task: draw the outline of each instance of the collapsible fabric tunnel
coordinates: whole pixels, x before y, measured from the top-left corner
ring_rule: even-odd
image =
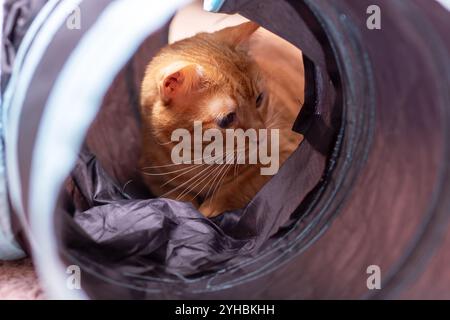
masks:
[[[235,0],[207,2],[211,10],[241,14],[299,47],[304,55],[305,81],[305,103],[292,129],[303,134],[306,139],[246,208],[210,220],[202,217],[191,205],[166,199],[148,199],[136,185],[127,189],[127,182],[136,178],[135,166],[139,145],[139,120],[136,110],[144,66],[167,41],[168,24],[174,12],[188,1],[104,0],[48,0],[38,12],[20,43],[11,74],[2,75],[6,85],[2,98],[2,131],[3,139],[1,216],[0,249],[1,259],[14,259],[31,254],[50,298],[142,298],[249,299],[272,298],[449,298],[450,239],[447,233],[450,210],[450,66],[449,11],[432,1],[376,1],[381,14],[381,29],[368,28],[367,13],[372,1],[340,1],[294,0],[278,1]],[[66,285],[68,265],[80,267],[82,290],[71,290]],[[366,280],[373,265],[381,269],[381,289],[371,290]],[[77,7],[82,13],[82,29],[67,28],[67,18]]]

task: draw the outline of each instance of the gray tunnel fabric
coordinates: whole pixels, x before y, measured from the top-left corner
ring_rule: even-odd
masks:
[[[203,218],[191,205],[164,199],[153,199],[140,188],[135,165],[139,147],[139,119],[136,111],[139,87],[144,65],[167,40],[167,25],[149,37],[115,79],[104,99],[102,108],[86,137],[86,146],[81,150],[77,164],[63,187],[54,218],[58,252],[64,265],[78,264],[83,271],[83,291],[91,298],[198,298],[202,299],[315,298],[404,298],[431,297],[448,298],[449,279],[434,281],[450,263],[448,225],[450,184],[449,155],[450,127],[449,92],[449,14],[436,3],[421,1],[378,1],[383,13],[382,30],[369,30],[366,26],[366,10],[371,1],[336,0],[328,1],[228,0],[222,8],[222,12],[231,13],[237,12],[279,33],[305,51],[306,103],[294,126],[295,130],[305,135],[305,140],[272,180],[258,193],[251,206],[210,220]],[[28,184],[36,130],[54,79],[84,31],[71,33],[61,28],[40,63],[27,95],[21,116],[19,154],[24,202],[29,198]],[[383,290],[368,293],[366,267],[374,263],[383,269]],[[83,8],[95,9],[110,2],[106,0],[82,1]],[[93,14],[87,17],[87,27],[96,19]]]
[[[12,68],[18,47],[28,28],[30,23],[42,7],[48,0],[5,0],[3,4],[4,14],[2,40],[2,50],[1,61],[2,77],[1,81],[2,92],[12,71]]]
[[[419,293],[403,291],[403,280],[411,283],[415,268],[421,264],[411,263],[404,268],[402,263],[426,247],[420,231],[425,225],[439,234],[430,224],[422,224],[432,216],[443,225],[446,220],[444,213],[448,204],[444,196],[441,211],[426,211],[432,190],[445,195],[444,189],[435,189],[437,169],[429,166],[442,156],[443,127],[448,125],[448,114],[441,108],[444,97],[438,86],[432,85],[439,76],[448,53],[432,59],[425,40],[412,25],[405,29],[398,17],[404,15],[411,17],[408,21],[434,21],[434,28],[442,31],[446,14],[436,4],[421,12],[424,3],[417,1],[400,4],[387,1],[380,4],[384,9],[384,32],[369,31],[364,24],[367,2],[339,1],[329,3],[288,1],[313,33],[321,48],[320,54],[311,46],[305,49],[314,65],[309,70],[309,95],[313,106],[308,125],[297,123],[297,129],[304,127],[306,140],[273,180],[258,194],[256,204],[242,212],[229,213],[211,222],[204,219],[188,206],[166,200],[130,200],[131,194],[122,195],[123,180],[109,192],[123,200],[99,204],[90,209],[75,209],[75,223],[67,213],[70,201],[63,200],[60,210],[61,255],[69,263],[80,263],[87,271],[88,283],[84,289],[92,297],[175,298],[254,298],[269,297],[286,298],[363,297],[367,294],[365,269],[372,264],[380,265],[386,273],[385,285],[394,289],[381,293],[387,296],[401,293],[403,297]],[[251,19],[263,24],[276,14],[277,2],[227,1],[222,9],[226,12],[239,12]],[[400,79],[403,70],[413,70],[415,65],[422,65],[420,74],[428,80],[428,87],[417,91],[413,82]],[[417,122],[417,112],[425,112],[421,104],[411,104],[417,109],[405,108],[401,101],[423,101],[426,95],[429,100],[427,115]],[[411,151],[406,146],[405,133],[422,133],[420,146]],[[311,35],[301,29],[288,30],[288,37],[299,45]],[[409,154],[408,163],[414,163],[414,173],[409,172],[398,152]],[[92,151],[106,167],[110,165],[97,149]],[[86,203],[96,198],[96,194],[81,192]],[[344,103],[345,122],[339,127],[339,114]],[[126,216],[124,207],[136,212],[138,217]],[[94,172],[80,166],[73,179],[83,172]],[[273,30],[282,30],[278,19],[271,25]],[[314,176],[307,188],[304,183],[311,172]],[[424,61],[439,62],[439,67],[427,65]],[[330,226],[330,221],[338,211],[337,221]],[[403,46],[398,46],[398,39],[407,39]],[[399,112],[410,121],[398,120]],[[409,227],[402,223],[407,212]],[[123,230],[123,218],[131,229]],[[387,230],[396,230],[386,236],[380,236]],[[322,226],[308,234],[308,230],[318,225]],[[330,92],[327,83],[338,89]],[[408,47],[408,60],[402,53]],[[403,183],[408,176],[414,178],[408,183]],[[328,155],[328,167],[322,155]],[[334,51],[327,41],[332,38]],[[324,72],[321,57],[326,59]],[[81,190],[87,189],[84,179]],[[430,114],[430,104],[435,112]]]
[[[2,117],[0,125],[0,223],[0,259],[11,260],[23,258],[25,254],[16,238],[18,233],[17,227],[13,223],[14,217],[9,206],[8,190],[7,186],[5,144],[3,134],[5,129],[3,121],[3,93],[10,77],[18,48],[31,22],[47,0],[7,0],[2,3],[3,7],[3,15],[0,20],[2,23],[1,38],[0,85],[1,94],[0,101],[0,113]]]

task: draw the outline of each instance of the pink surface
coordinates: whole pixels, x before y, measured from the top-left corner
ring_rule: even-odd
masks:
[[[0,261],[0,300],[27,300],[44,299],[44,295],[39,285],[37,277],[34,271],[32,263],[30,259],[26,259],[18,261],[6,262]]]

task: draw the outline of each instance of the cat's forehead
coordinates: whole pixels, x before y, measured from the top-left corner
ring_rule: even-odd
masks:
[[[258,73],[233,66],[235,68],[225,68],[223,64],[221,66],[213,68],[211,73],[205,77],[209,77],[212,91],[218,96],[217,100],[224,99],[230,104],[235,103],[234,101],[244,101],[251,98],[258,90],[259,84],[259,80]]]

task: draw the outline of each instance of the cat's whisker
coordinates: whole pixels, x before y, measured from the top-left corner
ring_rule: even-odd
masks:
[[[161,196],[162,197],[166,196],[171,193],[175,191],[187,183],[194,179],[198,177],[198,180],[193,180],[193,183],[197,183],[196,184],[185,189],[177,198],[177,199],[190,192],[189,188],[190,189],[193,189],[199,185],[198,181],[199,180],[205,177],[202,175],[209,169],[210,169],[212,165],[207,165],[207,167],[203,169],[198,173],[184,183],[176,187],[176,188]],[[165,182],[162,186],[163,187],[168,184],[175,180],[192,171],[198,168],[205,166],[207,164],[204,164],[200,165],[195,165],[191,167],[185,168],[178,170],[172,171],[172,173],[181,172],[180,174]],[[226,153],[223,155],[227,158],[231,153]],[[164,175],[169,173],[162,173],[160,174],[155,174],[158,175]],[[225,164],[229,164],[227,159]],[[201,180],[204,181],[205,179]]]
[[[167,175],[184,171],[188,170],[192,167],[187,167],[185,168],[184,168],[177,170],[166,172],[151,173],[141,170],[142,174],[149,176],[160,176]]]
[[[181,188],[192,181],[194,179],[205,171],[209,169],[209,167],[203,169],[198,173],[183,183],[177,186],[171,190],[160,196],[161,197],[166,197],[170,194]],[[170,182],[167,182],[162,186],[166,185]],[[175,179],[171,179],[172,181]]]
[[[166,185],[175,180],[192,171],[196,169],[201,168],[205,166],[204,164],[200,165],[195,165],[190,168],[188,169],[190,170],[185,171],[178,175],[167,181],[163,184],[162,183],[161,187],[167,186]],[[202,169],[202,171],[204,170],[206,169]]]
[[[205,175],[205,176],[200,179],[199,180],[196,184],[192,186],[192,188],[185,193],[186,195],[187,194],[199,185],[209,177],[221,168],[218,166],[215,168],[210,172],[206,174]],[[193,197],[192,196],[191,201],[198,197],[203,190],[205,189],[208,184],[209,183],[205,183],[201,190]],[[181,198],[184,194],[182,195],[180,195]]]
[[[178,197],[180,198],[193,190],[204,181],[212,174],[218,170],[222,165],[216,165],[218,166],[210,165],[214,167],[211,171],[212,172],[205,172],[205,174],[201,176],[183,191]]]
[[[208,191],[205,196],[205,199],[208,199],[209,195],[211,192],[215,184],[215,182],[219,174],[219,172],[223,167],[222,165],[217,167],[218,170],[215,170],[215,174],[214,175],[209,181],[209,186]]]
[[[218,165],[209,173],[208,173],[204,176],[199,178],[196,184],[191,186],[190,190],[187,188],[189,191],[185,193],[186,189],[180,197],[188,193],[194,189],[209,177],[214,173],[221,169],[228,164],[231,164],[231,162],[229,162],[228,157],[233,155],[233,153],[225,153],[226,159],[226,163],[224,164]],[[192,200],[196,198],[204,189],[208,184],[210,182],[208,181],[200,191]],[[230,158],[231,161],[234,158]]]
[[[210,159],[221,156],[221,155],[213,155],[215,156],[210,156],[206,157],[198,158],[190,161],[190,163],[180,163],[182,164],[175,163],[163,165],[153,166],[142,167],[141,169],[143,170],[146,169],[154,169],[165,168],[174,166],[185,165],[199,165],[194,162],[203,162]],[[226,151],[224,154],[223,152],[222,156],[227,154]],[[237,150],[239,150],[239,151],[243,150],[243,148]]]
[[[218,168],[221,169],[216,171],[214,176],[210,179],[210,188],[209,186],[208,191],[205,196],[205,199],[209,199],[211,193],[214,189],[217,179],[220,175],[220,171],[221,173],[223,168],[222,166]]]
[[[168,195],[182,187],[193,180],[196,181],[195,179],[200,175],[201,175],[206,171],[212,167],[214,165],[207,165],[207,167],[203,169],[198,173],[180,185],[179,185],[175,188],[161,196],[162,197],[164,197]],[[183,172],[183,173],[171,179],[163,184],[162,186],[164,186],[175,180],[188,172]],[[196,166],[195,166],[189,170],[189,172],[199,167],[204,166],[206,165],[204,164]],[[201,178],[200,176],[199,179]]]
[[[277,124],[278,119],[275,119],[273,118],[268,121],[270,122],[267,122],[265,126],[266,126],[266,128],[270,130],[271,129],[275,129],[275,125]]]
[[[269,121],[265,121],[265,125],[267,129],[274,129],[272,128],[281,117],[281,115],[282,115],[280,111],[275,111],[275,113],[267,120]]]
[[[209,181],[214,180],[208,185],[210,186],[206,195],[205,199],[207,199],[211,191],[214,186],[214,184],[218,176],[219,178],[220,174],[220,171],[219,173],[215,175],[214,179],[212,179]],[[204,184],[206,185],[200,191],[194,198],[198,196],[208,184]],[[226,168],[227,167],[223,167],[221,171]],[[210,200],[211,201],[212,201],[212,197]],[[227,170],[230,168],[228,167],[229,168],[225,170]],[[214,196],[214,191],[213,194]]]
[[[175,166],[184,165],[182,164],[187,165],[189,164],[185,163],[187,164],[182,163],[180,164],[176,163],[172,163],[172,164],[163,165],[155,166],[149,166],[140,168],[143,170],[148,169],[153,169],[166,168]]]
[[[219,191],[221,186],[224,181],[224,179],[228,172],[231,167],[227,167],[226,169],[219,180],[219,181],[215,190],[213,193],[211,200],[212,202],[215,196],[218,192]]]
[[[214,190],[215,190],[216,182],[217,179],[221,174],[226,167],[227,167],[225,163],[224,165],[219,166],[220,170],[216,171],[217,172],[213,178],[211,178],[210,187],[208,190],[207,195],[206,193],[205,199],[208,199],[209,195],[213,189]],[[214,195],[214,192],[213,193]]]
[[[231,167],[229,166],[225,166],[224,169],[226,170],[222,170],[223,173],[219,179],[217,184],[212,194],[211,201],[212,202],[222,183],[227,173]],[[220,173],[219,174],[220,176]]]
[[[239,164],[239,162],[241,158],[241,154],[238,154],[234,167],[234,177],[238,176],[237,175],[237,172]]]
[[[168,141],[168,142],[161,143],[157,141],[158,145],[162,146],[169,145],[173,143],[172,141]]]

